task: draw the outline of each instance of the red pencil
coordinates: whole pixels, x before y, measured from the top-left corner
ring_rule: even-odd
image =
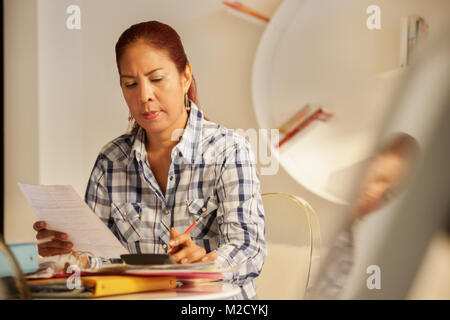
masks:
[[[319,119],[322,114],[324,115],[323,120],[327,120],[328,118],[332,116],[332,114],[330,113],[324,112],[322,108],[319,108],[305,120],[301,123],[293,130],[284,137],[279,143],[276,147],[279,148],[301,130],[303,129],[314,120]]]
[[[197,222],[196,220],[184,233],[185,234],[187,234],[196,226]],[[169,253],[172,249],[173,251],[173,246],[170,246],[170,247],[168,251]]]
[[[224,4],[234,9],[254,17],[265,21],[268,22],[270,21],[270,18],[267,17],[244,5],[237,1],[235,1],[232,3],[228,1],[223,1]]]

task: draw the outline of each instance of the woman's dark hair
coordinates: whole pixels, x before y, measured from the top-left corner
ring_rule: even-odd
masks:
[[[121,34],[115,46],[116,60],[119,73],[120,75],[120,67],[119,62],[123,54],[128,46],[140,40],[155,48],[165,50],[168,54],[170,58],[174,63],[180,75],[184,71],[188,61],[180,37],[174,29],[168,25],[157,21],[148,21],[132,25]],[[188,98],[198,105],[196,82],[194,76],[192,76],[192,81],[188,91]],[[137,128],[138,124],[134,121],[133,129]]]

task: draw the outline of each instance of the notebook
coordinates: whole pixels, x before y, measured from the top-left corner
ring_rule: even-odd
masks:
[[[176,288],[177,284],[176,277],[172,276],[159,277],[155,277],[115,275],[105,275],[101,276],[81,276],[78,285],[72,278],[57,278],[34,280],[27,280],[33,298],[90,298],[124,294],[159,290]]]

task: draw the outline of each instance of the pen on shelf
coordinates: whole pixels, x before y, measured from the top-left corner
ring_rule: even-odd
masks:
[[[184,232],[184,234],[188,234],[197,224],[197,221],[193,221],[195,222]],[[171,246],[170,247],[168,251],[169,254],[173,249],[175,247]]]
[[[270,22],[270,18],[269,18],[258,12],[247,6],[246,6],[241,3],[237,1],[232,2],[226,1],[222,1],[225,5],[231,8],[243,13],[262,20],[266,22]]]
[[[279,128],[280,132],[283,134],[288,134],[293,130],[302,122],[303,122],[310,112],[311,108],[310,105],[307,104],[293,116]]]
[[[275,148],[279,148],[296,134],[307,126],[313,121],[319,119],[317,120],[325,121],[329,119],[332,115],[331,113],[325,111],[321,108],[319,108],[302,122],[293,130],[284,137]]]

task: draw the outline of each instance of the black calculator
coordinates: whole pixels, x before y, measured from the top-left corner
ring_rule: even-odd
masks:
[[[169,254],[124,254],[120,256],[123,261],[127,264],[134,265],[150,265],[171,264],[176,264],[176,263]]]

